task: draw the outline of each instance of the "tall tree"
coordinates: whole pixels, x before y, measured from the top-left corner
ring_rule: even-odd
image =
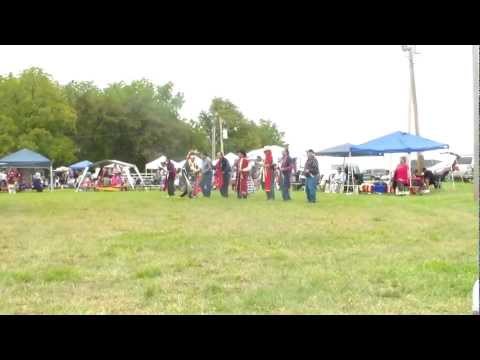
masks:
[[[25,147],[43,154],[58,164],[68,163],[75,160],[76,145],[72,139],[76,130],[76,115],[74,110],[69,104],[61,86],[39,68],[32,68],[26,70],[16,77],[11,74],[5,77],[0,77],[0,131],[2,135],[0,151],[3,154]]]

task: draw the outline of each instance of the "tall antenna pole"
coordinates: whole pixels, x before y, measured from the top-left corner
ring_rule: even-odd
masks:
[[[402,50],[408,53],[409,64],[410,78],[410,97],[409,116],[409,120],[408,129],[410,133],[411,127],[411,117],[413,114],[413,120],[415,131],[415,135],[420,136],[419,131],[418,110],[417,103],[416,88],[414,72],[414,54],[417,54],[415,45],[402,45]],[[418,172],[421,173],[424,165],[424,160],[423,155],[419,152],[417,155],[417,162],[416,167]]]
[[[416,88],[414,72],[414,62],[413,58],[414,54],[417,54],[415,46],[403,45],[401,50],[408,52],[409,65],[410,75],[410,111],[413,111],[413,119],[415,130],[415,135],[419,135],[418,111],[417,105]],[[409,112],[409,130],[410,128],[410,116],[411,112]]]
[[[215,120],[213,117],[212,126],[212,137],[211,141],[212,145],[212,162],[215,158],[216,154],[216,127]]]
[[[223,154],[224,151],[223,142],[223,127],[222,120],[220,116],[218,116],[219,122],[220,138],[220,150]]]
[[[474,194],[478,206],[480,187],[479,180],[480,175],[479,166],[479,155],[480,147],[479,149],[480,123],[479,117],[480,111],[480,46],[478,45],[474,45],[472,50],[473,50],[474,81],[474,147],[474,166],[475,188]],[[479,257],[480,255],[480,247],[479,249]],[[480,263],[480,257],[479,260]]]

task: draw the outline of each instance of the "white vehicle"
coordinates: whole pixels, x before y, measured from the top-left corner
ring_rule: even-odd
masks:
[[[431,171],[434,175],[439,176],[441,181],[444,181],[447,176],[451,171],[451,168],[453,164],[458,157],[456,154],[452,153],[443,153],[442,155],[442,159],[438,162],[432,166],[428,167],[427,169]]]
[[[457,165],[455,171],[453,171],[453,176],[457,179],[461,179],[465,181],[469,181],[473,180],[474,159],[473,155],[467,155],[460,157],[457,161]]]

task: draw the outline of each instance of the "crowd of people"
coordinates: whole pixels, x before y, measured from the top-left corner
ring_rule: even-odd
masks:
[[[265,192],[267,201],[275,201],[275,189],[281,190],[282,200],[291,201],[291,179],[296,170],[295,163],[286,147],[282,154],[282,158],[278,160],[274,159],[271,149],[264,147],[264,157],[258,157],[254,160],[248,159],[246,152],[242,150],[238,151],[238,158],[232,166],[222,152],[218,152],[215,166],[208,155],[192,151],[188,152],[182,169],[176,169],[171,160],[167,158],[162,165],[162,169],[165,173],[164,183],[162,189],[168,192],[169,196],[175,196],[175,180],[178,175],[180,180],[181,197],[193,198],[201,194],[205,197],[210,197],[212,190],[218,190],[223,198],[228,198],[230,189],[235,193],[237,198],[244,200],[252,193],[261,189]],[[308,159],[305,164],[303,173],[306,178],[307,200],[313,204],[316,200],[316,188],[318,183],[319,169],[318,162],[312,149],[307,152]],[[197,158],[201,159],[201,166],[196,162]]]
[[[360,192],[376,193],[428,192],[431,185],[440,187],[440,179],[424,167],[422,172],[410,172],[406,157],[401,157],[400,162],[392,174],[387,170],[385,174],[373,181],[363,181],[361,175],[349,167],[338,167],[337,172],[325,177],[320,174],[319,165],[313,150],[307,150],[307,159],[301,172],[297,170],[296,162],[290,156],[288,148],[284,148],[281,159],[274,159],[271,149],[266,146],[263,157],[259,156],[254,160],[248,158],[244,150],[237,151],[238,159],[231,164],[222,152],[217,153],[217,161],[213,163],[208,155],[193,151],[188,151],[183,167],[178,169],[168,157],[158,171],[163,174],[162,190],[167,191],[169,196],[175,196],[178,181],[181,197],[195,198],[200,194],[209,199],[213,190],[218,190],[223,198],[228,198],[230,189],[235,193],[237,198],[245,200],[251,193],[263,190],[268,201],[274,201],[276,191],[280,191],[283,201],[291,201],[292,178],[299,185],[299,176],[303,174],[306,198],[308,202],[315,203],[317,190],[334,193],[340,193],[356,185]],[[5,172],[0,172],[0,189],[13,194],[28,187],[41,192],[48,184],[48,179],[39,173],[24,175],[18,169],[10,168]],[[82,190],[89,190],[96,187],[113,187],[122,190],[127,190],[126,180],[119,166],[102,167],[96,175],[88,173],[82,183]],[[54,175],[54,186],[60,188],[69,187],[73,188],[77,185],[80,172],[70,169]]]
[[[28,189],[32,189],[38,192],[43,192],[44,187],[48,186],[48,180],[38,171],[34,173],[28,172],[24,174],[17,168],[11,167],[6,170],[6,172],[0,171],[0,190],[7,192],[10,194],[15,194],[19,191],[22,191]]]

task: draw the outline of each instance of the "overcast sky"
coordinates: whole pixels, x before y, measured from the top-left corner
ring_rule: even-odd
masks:
[[[17,73],[31,66],[41,67],[62,84],[75,80],[91,80],[101,87],[113,82],[146,78],[160,85],[170,81],[174,83],[176,91],[183,92],[185,99],[182,116],[195,119],[202,110],[207,110],[213,97],[227,98],[237,105],[247,118],[254,120],[262,118],[274,121],[286,135],[286,139],[294,150],[302,151],[310,147],[317,150],[347,142],[360,143],[397,130],[407,131],[408,124],[409,77],[408,60],[399,46],[102,46],[0,46],[0,74]],[[416,73],[420,134],[430,139],[450,144],[452,150],[461,153],[473,153],[473,70],[471,46],[417,46],[415,69]]]

